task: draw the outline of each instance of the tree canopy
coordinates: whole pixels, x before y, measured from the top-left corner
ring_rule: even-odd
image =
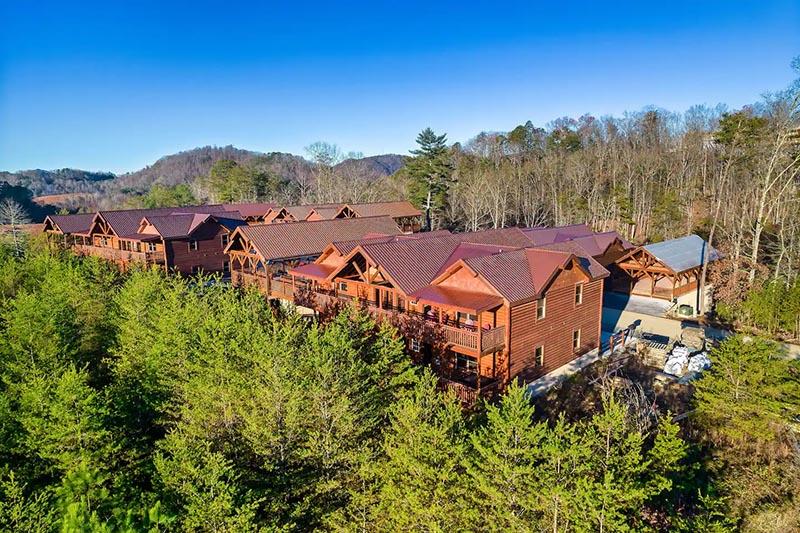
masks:
[[[500,400],[474,412],[465,412],[455,398],[440,391],[432,373],[411,365],[397,331],[352,307],[321,324],[309,324],[288,309],[273,308],[255,291],[240,291],[219,283],[166,276],[161,270],[134,270],[121,274],[98,259],[72,257],[32,242],[22,258],[5,251],[0,258],[0,323],[3,329],[0,345],[0,518],[3,529],[137,531],[155,530],[236,531],[256,529],[467,530],[628,531],[683,524],[675,503],[693,489],[690,445],[666,411],[643,425],[624,398],[612,389],[605,393],[599,409],[571,421],[538,415],[523,387],[512,385]],[[716,525],[729,519],[724,506],[721,515],[696,513]]]

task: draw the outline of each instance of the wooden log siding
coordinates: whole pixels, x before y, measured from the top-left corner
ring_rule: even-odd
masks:
[[[562,272],[546,293],[546,315],[544,319],[536,320],[536,301],[512,307],[511,311],[510,350],[511,365],[510,370],[511,377],[521,376],[526,380],[535,379],[568,363],[580,355],[599,346],[600,340],[600,319],[602,307],[602,280],[585,283],[583,287],[583,304],[575,305],[575,284],[583,276],[573,269]],[[535,352],[536,346],[544,346],[544,366],[537,366]],[[581,348],[577,351],[573,351],[573,331],[581,329]]]
[[[224,262],[228,260],[222,244],[221,236],[227,233],[226,229],[219,224],[205,223],[194,232],[190,238],[170,240],[166,240],[166,254],[168,267],[173,268],[184,274],[191,274],[194,267],[206,272],[219,272],[223,271]],[[191,250],[189,245],[190,241],[198,241],[198,250]]]

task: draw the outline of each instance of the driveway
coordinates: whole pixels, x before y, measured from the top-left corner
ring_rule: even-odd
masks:
[[[644,332],[665,336],[674,339],[680,338],[682,330],[688,327],[699,327],[698,323],[692,320],[682,320],[667,318],[663,315],[670,306],[669,302],[637,296],[629,296],[621,293],[607,292],[604,296],[603,304],[602,327],[603,337],[607,336],[611,333],[635,324]],[[703,326],[706,338],[722,340],[733,333],[731,331],[707,326]],[[783,344],[787,356],[800,360],[800,346],[793,344]]]

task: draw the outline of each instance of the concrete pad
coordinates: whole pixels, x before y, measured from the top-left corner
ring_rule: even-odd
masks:
[[[621,310],[653,316],[661,317],[665,316],[667,311],[672,307],[672,303],[668,301],[636,295],[632,295],[610,291],[604,293],[603,306],[608,308]]]

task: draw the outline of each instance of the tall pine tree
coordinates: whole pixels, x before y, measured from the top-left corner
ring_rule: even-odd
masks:
[[[425,208],[426,215],[426,225],[428,230],[440,225],[441,216],[448,202],[449,187],[453,181],[453,167],[450,161],[446,140],[446,134],[438,135],[430,128],[426,128],[418,135],[416,142],[420,147],[410,152],[415,156],[407,163],[406,171],[411,179],[410,190],[410,197],[415,204]]]

